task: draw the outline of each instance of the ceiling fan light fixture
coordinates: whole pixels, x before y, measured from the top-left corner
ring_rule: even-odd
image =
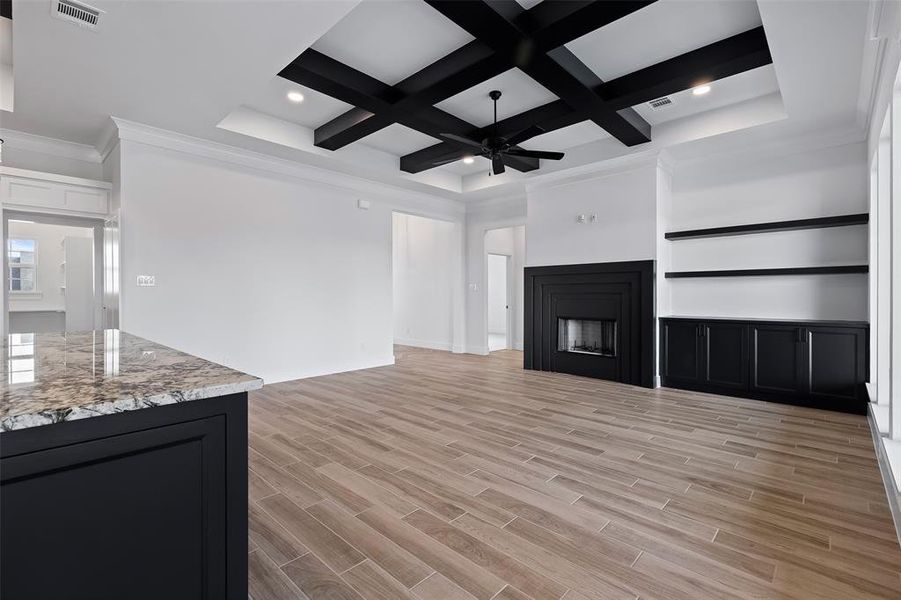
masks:
[[[706,94],[711,91],[711,86],[707,84],[703,84],[692,88],[692,94],[695,96],[701,96]]]

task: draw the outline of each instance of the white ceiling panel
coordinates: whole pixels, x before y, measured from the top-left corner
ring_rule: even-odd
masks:
[[[655,110],[645,103],[634,107],[636,111],[652,125],[658,124],[749,100],[779,91],[779,87],[773,65],[758,68],[710,83],[711,91],[703,96],[694,96],[690,89],[668,96],[674,103]]]
[[[498,121],[555,100],[556,96],[515,67],[509,70],[437,104],[437,107],[448,112],[481,128],[493,122],[493,103],[488,95],[491,90],[500,90],[503,94],[498,103]]]
[[[246,106],[286,121],[314,129],[322,125],[353,107],[341,101],[311,89],[296,84],[280,77],[274,77],[248,102]],[[303,102],[295,103],[288,100],[286,96],[291,91],[300,91],[304,96]]]
[[[402,125],[395,123],[362,139],[357,143],[365,144],[373,148],[392,154],[401,156],[435,144],[441,141]]]
[[[421,0],[366,0],[360,4],[312,46],[315,50],[367,74],[385,83],[392,85],[411,75],[472,40],[470,35]]]
[[[567,127],[537,136],[521,144],[523,148],[534,150],[559,151],[564,151],[570,148],[602,139],[612,136],[592,121],[585,121]]]
[[[762,24],[755,0],[736,0],[717,2],[706,0],[661,0],[565,45],[603,80],[607,81],[756,27]]]

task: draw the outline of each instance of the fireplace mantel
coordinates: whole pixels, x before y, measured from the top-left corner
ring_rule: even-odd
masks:
[[[637,261],[533,267],[525,268],[525,289],[524,368],[529,369],[564,372],[653,388],[655,335],[654,296],[654,261]],[[597,327],[596,332],[582,335],[592,339],[569,340],[575,330],[562,331],[561,327],[573,327],[573,321],[598,325],[588,325],[586,331]]]

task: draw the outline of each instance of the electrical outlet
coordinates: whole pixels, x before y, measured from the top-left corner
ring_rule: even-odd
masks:
[[[140,287],[155,287],[155,276],[151,275],[138,275],[137,278],[137,285]]]

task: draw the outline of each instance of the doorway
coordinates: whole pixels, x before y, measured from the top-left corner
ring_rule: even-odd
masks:
[[[488,326],[488,352],[513,348],[510,337],[511,330],[509,293],[510,287],[510,256],[498,254],[489,253],[487,263],[488,285],[488,312],[487,316]]]
[[[6,249],[4,264],[5,329],[8,334],[86,331],[102,328],[102,275],[103,221],[95,219],[10,211],[4,211],[4,237]]]

